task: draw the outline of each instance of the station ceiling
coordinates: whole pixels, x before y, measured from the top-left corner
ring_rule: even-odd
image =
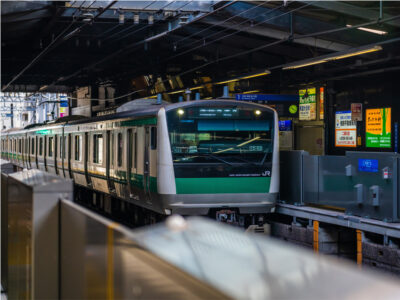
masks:
[[[106,83],[129,85],[132,80],[146,75],[151,88],[157,85],[157,80],[164,81],[167,90],[174,90],[174,85],[168,83],[178,76],[185,86],[194,86],[206,77],[214,83],[268,70],[272,74],[254,79],[254,86],[261,84],[275,90],[288,86],[312,81],[341,80],[354,76],[367,76],[378,73],[392,74],[399,71],[400,47],[400,3],[393,1],[178,1],[161,1],[1,1],[2,91],[58,91],[63,92],[82,86]],[[368,49],[377,46],[380,51],[314,64],[321,57],[352,53],[358,49]],[[311,66],[291,69],[287,67],[299,64],[303,61]]]

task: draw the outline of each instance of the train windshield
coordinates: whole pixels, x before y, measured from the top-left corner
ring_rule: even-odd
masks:
[[[234,166],[242,165],[263,165],[270,162],[272,158],[273,144],[273,124],[274,116],[272,111],[266,109],[262,109],[251,107],[185,107],[170,111],[167,115],[169,133],[173,160],[175,164],[203,164],[205,163]]]

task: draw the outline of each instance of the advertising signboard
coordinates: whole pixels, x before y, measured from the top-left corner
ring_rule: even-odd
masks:
[[[311,88],[307,89],[299,90],[299,120],[315,120],[316,118],[316,88]]]
[[[319,119],[322,120],[324,119],[324,95],[325,97],[324,91],[324,87],[320,87],[320,93],[319,104],[320,102],[319,109]]]
[[[335,147],[357,147],[357,129],[356,122],[351,120],[351,111],[336,111],[335,134]]]
[[[64,95],[60,96],[59,109],[59,115],[60,119],[62,117],[68,116],[68,100],[67,96],[62,96]]]
[[[381,148],[391,148],[391,108],[379,108],[377,109],[366,109],[366,147]]]
[[[351,103],[351,117],[353,121],[362,121],[362,103]]]

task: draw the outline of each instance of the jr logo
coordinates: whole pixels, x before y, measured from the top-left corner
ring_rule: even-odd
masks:
[[[265,176],[270,177],[270,171],[265,171],[260,174],[265,177]]]

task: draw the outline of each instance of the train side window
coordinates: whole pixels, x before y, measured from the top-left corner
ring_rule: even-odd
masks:
[[[39,140],[39,156],[42,156],[43,154],[43,137],[40,137]]]
[[[157,147],[157,128],[155,127],[151,127],[151,144],[150,146],[152,150],[155,150]]]
[[[29,144],[28,146],[29,142],[29,138],[25,138],[24,140],[25,144],[25,154],[29,154]]]
[[[22,153],[22,143],[21,139],[18,139],[18,153]]]
[[[62,155],[63,151],[63,138],[61,135],[59,138],[59,158],[63,158],[63,153]]]
[[[66,158],[67,148],[66,150],[67,144],[67,139],[66,135],[63,139],[63,143],[62,152],[63,150],[62,154],[62,158],[66,159],[64,158]]]
[[[34,155],[35,153],[35,141],[33,137],[31,139],[31,154]]]
[[[49,157],[53,157],[53,149],[54,137],[49,137],[48,140],[48,155]]]
[[[137,132],[135,132],[134,135],[134,148],[135,146],[134,151],[134,167],[136,170],[137,166],[137,151],[138,153],[137,148],[138,150],[137,143]]]
[[[75,138],[75,159],[76,161],[80,161],[81,159],[81,136],[79,135],[75,135],[74,140]]]
[[[122,133],[118,133],[118,141],[117,147],[118,145],[117,157],[118,163],[118,167],[122,166],[123,146],[123,142]]]
[[[113,166],[114,166],[114,147],[115,143],[114,140],[115,136],[114,138],[114,133],[111,133],[110,144],[110,165]]]
[[[101,134],[94,134],[93,137],[93,163],[100,164],[102,164],[103,156],[103,135]]]

